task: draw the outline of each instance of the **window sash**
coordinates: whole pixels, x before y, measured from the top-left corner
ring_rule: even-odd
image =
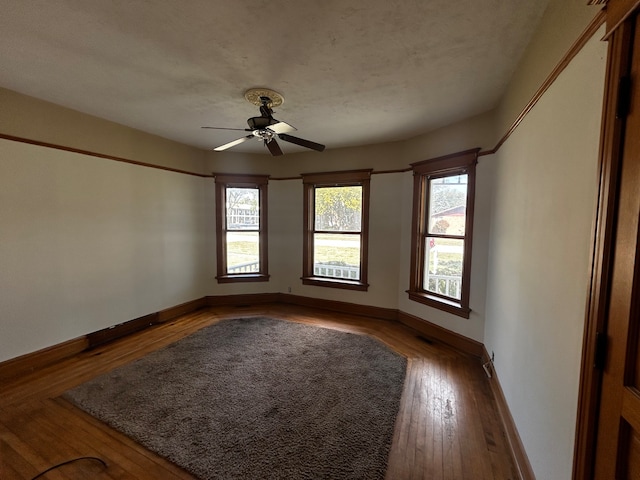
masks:
[[[359,233],[350,232],[346,234],[342,232],[336,233],[320,233],[314,232],[313,249],[313,276],[329,278],[341,280],[360,281],[361,277],[362,263],[362,235]],[[356,239],[357,247],[345,245],[335,245],[335,241],[330,240],[330,237],[348,237],[352,240]],[[355,265],[352,262],[338,261],[330,253],[342,248],[342,258],[357,257],[357,261]],[[325,241],[329,244],[325,246],[320,243]],[[356,249],[355,255],[350,250]],[[342,243],[347,243],[349,238]],[[320,235],[325,238],[319,238]]]

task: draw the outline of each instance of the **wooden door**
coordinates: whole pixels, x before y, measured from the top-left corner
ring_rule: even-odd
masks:
[[[616,116],[623,121],[617,146],[612,146],[612,154],[619,155],[619,174],[617,182],[617,196],[613,210],[611,264],[605,323],[606,351],[600,391],[594,470],[594,479],[640,479],[640,229],[640,18],[636,11],[616,33],[620,46],[619,51],[622,76],[615,88],[618,90]]]

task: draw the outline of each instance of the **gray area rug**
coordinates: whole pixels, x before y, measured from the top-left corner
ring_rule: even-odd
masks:
[[[370,337],[266,318],[244,318],[224,321],[201,330],[175,343],[66,392],[64,396],[81,408],[200,478],[207,479],[383,479],[405,377],[406,359]]]

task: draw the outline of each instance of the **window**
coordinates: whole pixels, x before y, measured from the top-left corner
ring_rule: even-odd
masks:
[[[219,283],[259,281],[267,281],[269,277],[267,257],[267,176],[241,175],[216,175],[216,223],[217,245],[217,279]]]
[[[470,314],[469,303],[473,216],[475,181],[475,169],[479,148],[412,164],[414,175],[414,190],[411,271],[409,299],[467,318]]]
[[[303,284],[360,290],[366,291],[368,287],[367,278],[368,214],[369,190],[371,169],[354,171],[308,174],[303,174],[304,194],[304,209]]]

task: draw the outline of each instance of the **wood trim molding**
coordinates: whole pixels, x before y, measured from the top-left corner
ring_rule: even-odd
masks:
[[[216,184],[221,184],[233,186],[238,185],[242,186],[249,185],[266,185],[269,181],[269,175],[251,174],[233,174],[212,172],[211,176],[214,176]]]
[[[158,323],[158,312],[124,322],[123,323],[93,332],[86,335],[88,345],[87,349],[92,349],[115,340],[129,335],[147,328]]]
[[[489,379],[491,390],[494,396],[500,417],[506,433],[508,445],[517,468],[521,480],[535,480],[535,476],[520,437],[515,423],[509,408],[497,375],[492,364],[490,370],[492,375]],[[483,364],[489,363],[490,357],[485,347],[483,346],[482,360]]]
[[[89,344],[86,336],[82,336],[33,352],[10,359],[0,363],[0,385],[12,379],[26,375],[77,354],[87,349]]]
[[[637,9],[640,8],[640,0],[608,0],[607,5],[607,31],[605,37],[606,39]]]
[[[207,306],[205,298],[201,298],[178,305],[156,312],[113,326],[86,335],[89,344],[87,349],[92,349],[98,346],[118,339],[142,330],[154,325],[167,322],[179,316],[187,314]]]
[[[400,169],[382,170],[371,170],[370,173],[372,175],[386,174],[399,173],[403,173],[412,171],[412,168],[408,167]],[[270,180],[298,180],[303,178],[303,174],[298,176],[282,177],[270,177]]]
[[[162,310],[157,313],[157,323],[164,323],[182,315],[186,315],[187,314],[208,306],[205,296],[201,298],[197,299]]]
[[[504,135],[492,149],[479,152],[477,156],[482,156],[495,154],[517,128],[525,117],[533,108],[574,58],[605,22],[606,18],[606,13],[604,9],[599,11],[549,75],[530,100]]]
[[[425,336],[446,344],[471,355],[480,358],[483,352],[483,344],[472,339],[446,329],[421,318],[402,311],[398,311],[397,316],[397,320],[401,323],[419,332]]]
[[[260,293],[258,294],[248,294],[226,295],[209,296],[205,297],[206,305],[210,307],[223,306],[234,306],[238,307],[269,303],[278,303],[280,294],[276,293]]]
[[[412,170],[411,166],[406,168],[400,169],[386,170],[382,170],[374,171],[376,170],[371,171],[371,175],[387,174],[398,173],[402,173],[411,172]]]
[[[397,310],[387,308],[356,304],[346,302],[322,299],[295,295],[291,294],[281,293],[278,298],[279,303],[283,303],[340,312],[348,314],[366,316],[379,319],[388,320],[397,320]]]
[[[207,299],[205,297],[175,306],[109,327],[30,353],[5,361],[0,363],[0,384],[8,380],[23,376],[46,367],[89,349],[96,347],[142,330],[156,324],[165,322],[177,317],[208,306]]]
[[[0,139],[2,139],[39,146],[95,157],[146,167],[178,173],[206,178],[211,177],[211,175],[203,174],[175,168],[157,165],[125,158],[77,148],[46,142],[10,135],[0,133]]]
[[[631,29],[626,26],[615,31],[609,39],[605,85],[605,93],[600,136],[598,200],[592,228],[590,278],[585,317],[583,339],[573,464],[573,480],[579,480],[593,478],[596,446],[597,421],[602,381],[602,371],[595,368],[596,335],[606,331],[606,318],[608,307],[608,300],[612,271],[614,232],[616,212],[616,201],[619,189],[619,173],[621,162],[621,149],[625,120],[617,117],[617,107],[620,83],[619,79],[627,74],[630,69],[630,43]]]
[[[363,169],[359,170],[350,170],[326,172],[304,173],[300,175],[304,184],[325,185],[332,185],[336,183],[344,183],[366,181],[370,179],[370,176],[373,170],[371,169]]]

